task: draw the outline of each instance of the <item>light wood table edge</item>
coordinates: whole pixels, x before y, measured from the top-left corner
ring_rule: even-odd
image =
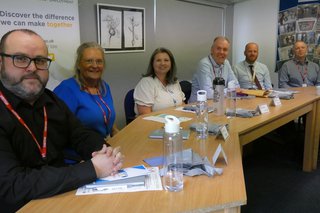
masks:
[[[263,123],[260,125],[252,129],[247,129],[239,133],[239,138],[242,151],[242,146],[243,146],[268,133],[302,115],[307,114],[307,121],[305,133],[304,146],[303,171],[310,172],[314,166],[316,167],[315,157],[315,153],[317,150],[314,137],[317,137],[317,135],[320,135],[315,133],[316,113],[318,105],[316,102],[313,102],[303,106],[299,109],[294,111],[290,111],[285,114],[273,119]]]
[[[315,118],[314,118],[316,122],[315,121],[314,128],[314,135],[313,142],[314,140],[313,153],[313,158],[312,169],[315,170],[317,169],[318,153],[319,149],[320,131],[320,98],[317,102],[316,107]]]
[[[219,213],[240,213],[241,211],[241,206],[248,204],[245,202],[234,202],[232,203],[231,203],[223,205],[219,205],[212,207],[205,208],[196,210],[197,211],[191,210],[193,211],[185,211],[182,213],[195,213],[193,212],[202,213],[206,213],[210,212]]]
[[[305,106],[298,110],[293,112],[289,112],[285,115],[280,118],[276,118],[260,124],[260,125],[252,129],[248,129],[239,132],[240,144],[242,146],[247,144],[260,137],[285,124],[294,119],[311,111],[312,111],[313,107],[313,106],[309,104],[309,105]]]

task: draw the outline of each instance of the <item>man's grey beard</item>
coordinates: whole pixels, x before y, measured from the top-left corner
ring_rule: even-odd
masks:
[[[8,76],[5,71],[4,67],[2,66],[0,73],[1,81],[6,89],[7,89],[13,93],[17,96],[24,100],[28,102],[33,102],[37,100],[41,95],[43,92],[45,88],[46,82],[42,82],[39,76],[33,73],[30,74],[21,78],[20,81],[12,83],[12,81]],[[36,94],[35,92],[29,93],[31,92],[26,92],[26,88],[25,90],[21,82],[27,77],[29,77],[31,76],[35,77],[39,81],[42,86],[40,90]]]

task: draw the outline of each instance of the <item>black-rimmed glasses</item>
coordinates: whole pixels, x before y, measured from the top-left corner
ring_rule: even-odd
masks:
[[[38,70],[48,70],[50,66],[52,60],[48,58],[42,57],[31,58],[24,55],[13,55],[2,53],[0,53],[0,56],[4,57],[8,57],[12,58],[13,64],[15,66],[19,68],[27,68],[31,63],[33,60],[35,65]]]

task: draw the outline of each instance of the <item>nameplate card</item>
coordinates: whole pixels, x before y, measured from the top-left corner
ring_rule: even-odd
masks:
[[[225,125],[220,128],[220,132],[225,142],[228,138],[229,136],[229,135],[228,131],[226,127],[226,125]]]
[[[222,155],[223,159],[227,166],[228,162],[227,157],[221,145],[222,144],[219,144],[212,158],[213,166],[214,166],[217,160],[222,153]]]
[[[278,106],[282,105],[282,104],[279,97],[274,97],[273,99],[272,97],[271,104],[269,105],[274,106]]]
[[[260,114],[269,113],[270,112],[267,104],[262,104],[258,105],[257,109],[259,110]]]

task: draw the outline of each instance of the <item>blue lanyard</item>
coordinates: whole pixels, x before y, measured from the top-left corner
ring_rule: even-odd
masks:
[[[177,102],[175,98],[174,97],[173,91],[169,90],[166,86],[166,91],[169,93],[173,100],[174,106],[176,107]]]

